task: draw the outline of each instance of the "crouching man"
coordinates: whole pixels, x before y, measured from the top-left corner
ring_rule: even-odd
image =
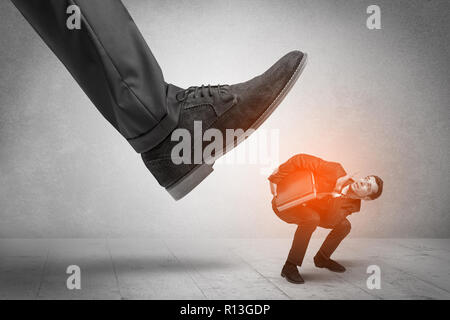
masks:
[[[303,259],[312,234],[318,226],[332,229],[314,258],[314,263],[316,267],[329,269],[334,272],[345,272],[345,267],[330,258],[333,253],[341,242],[350,233],[351,225],[347,218],[351,213],[360,211],[361,200],[374,200],[382,194],[383,182],[378,176],[370,175],[357,181],[353,181],[340,164],[335,162],[329,162],[313,156],[304,154],[299,154],[292,157],[278,168],[269,178],[272,193],[274,197],[272,204],[273,209],[279,218],[288,223],[298,225],[288,257],[281,273],[290,283],[305,283],[296,266],[302,266]],[[301,205],[279,212],[274,201],[277,194],[277,185],[285,178],[299,170],[307,170],[313,173],[316,185],[317,193],[326,195],[309,201]]]

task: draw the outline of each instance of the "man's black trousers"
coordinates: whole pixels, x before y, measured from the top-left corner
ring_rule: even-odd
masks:
[[[326,238],[319,250],[320,254],[325,258],[329,258],[337,248],[341,242],[349,233],[351,229],[351,225],[347,218],[340,221],[335,226],[331,227],[327,225],[322,225],[320,215],[316,210],[307,206],[300,206],[289,209],[279,213],[273,203],[273,209],[279,218],[288,223],[298,225],[287,260],[288,261],[296,265],[301,266],[312,234],[318,226],[332,229]]]

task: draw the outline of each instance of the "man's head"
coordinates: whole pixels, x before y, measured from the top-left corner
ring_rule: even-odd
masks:
[[[381,195],[383,188],[383,180],[377,176],[373,175],[370,175],[366,177],[358,180],[354,182],[350,185],[350,190],[353,197],[365,200],[372,200],[376,199]]]

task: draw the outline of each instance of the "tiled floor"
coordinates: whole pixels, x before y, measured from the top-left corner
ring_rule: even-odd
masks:
[[[290,284],[280,277],[280,271],[290,244],[291,239],[165,239],[6,239],[0,240],[0,299],[450,299],[450,239],[345,239],[333,257],[347,267],[347,273],[337,274],[313,267],[312,257],[323,239],[312,239],[304,264],[300,271],[307,282],[303,285]],[[69,276],[65,271],[70,264],[81,267],[81,290],[67,290],[66,281]],[[381,289],[368,289],[366,283],[368,277],[367,270],[368,265],[378,265],[381,271]]]

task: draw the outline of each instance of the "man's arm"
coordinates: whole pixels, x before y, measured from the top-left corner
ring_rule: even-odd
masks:
[[[336,181],[336,183],[333,192],[338,193],[340,193],[345,183],[349,180],[352,182],[354,182],[352,179],[352,177],[357,173],[350,174],[346,174],[344,175],[343,176],[341,171],[336,172],[341,175]],[[345,171],[344,172],[345,174]]]
[[[320,158],[305,154],[299,154],[292,157],[286,162],[279,166],[279,168],[268,178],[271,183],[277,184],[281,181],[287,176],[291,173],[300,170],[307,170],[312,171],[314,175],[323,168],[328,162],[323,160]]]

